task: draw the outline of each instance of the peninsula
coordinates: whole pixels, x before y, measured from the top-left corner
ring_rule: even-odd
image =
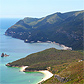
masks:
[[[47,49],[43,51],[37,53],[31,54],[26,57],[15,61],[11,63],[6,64],[6,66],[13,67],[19,67],[26,66],[25,70],[24,71],[24,72],[37,71],[42,71],[47,70],[52,73],[53,73],[53,75],[51,79],[50,78],[48,82],[52,82],[51,81],[55,83],[56,82],[62,83],[67,82],[71,83],[71,82],[75,83],[76,81],[76,83],[83,82],[83,52],[79,51],[63,50],[58,50],[54,48],[49,48],[51,49]],[[48,84],[44,82],[42,82],[45,84]],[[52,81],[53,80],[55,79],[55,81]],[[75,68],[77,69],[74,69]]]

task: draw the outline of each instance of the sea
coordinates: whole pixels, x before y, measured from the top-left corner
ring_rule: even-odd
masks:
[[[19,39],[13,38],[10,36],[8,36],[4,35],[6,30],[13,25],[22,18],[0,18],[0,56],[3,53],[5,53],[10,56],[6,57],[0,57],[0,84],[36,84],[40,81],[42,80],[42,79],[45,75],[43,73],[37,72],[20,72],[20,69],[22,68],[11,67],[7,67],[6,64],[17,60],[25,57],[30,54],[35,53],[49,48],[64,49],[60,46],[55,44],[49,43],[24,43],[24,41]]]

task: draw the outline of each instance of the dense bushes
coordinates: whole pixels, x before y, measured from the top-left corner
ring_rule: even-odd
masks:
[[[47,67],[51,67],[55,65],[63,64],[64,63],[68,63],[72,62],[76,60],[83,59],[83,55],[82,52],[73,51],[65,50],[58,50],[54,48],[50,48],[50,49],[45,50],[37,53],[31,54],[24,58],[18,60],[11,63],[9,64],[15,66],[16,65],[20,66],[24,65],[25,66],[30,66],[26,69],[30,69],[31,68],[35,70],[40,69],[38,70],[42,69],[45,70],[43,69],[47,69]]]

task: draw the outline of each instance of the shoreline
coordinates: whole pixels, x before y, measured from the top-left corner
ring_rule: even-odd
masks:
[[[28,40],[27,39],[23,40],[24,42],[25,43],[50,43],[58,45],[64,48],[61,50],[72,50],[72,47],[69,47],[59,43],[57,43],[54,41],[47,41],[43,42],[41,41],[33,42],[35,41],[28,42]],[[7,35],[5,34],[3,35],[9,36],[11,35]],[[15,39],[19,39],[21,40],[23,39],[17,38]],[[14,38],[13,36],[12,38]]]
[[[65,50],[72,50],[72,48],[64,45],[62,44],[56,43],[55,41],[51,42],[53,41],[48,41],[44,42],[40,41],[35,42],[33,41],[30,42],[24,41],[26,43],[50,43],[58,45],[64,48],[62,49]]]
[[[25,70],[28,66],[22,66],[20,70],[20,72],[24,72]]]
[[[41,81],[40,80],[37,84],[42,82],[45,81],[53,76],[53,74],[47,70],[39,70],[41,71],[36,71],[34,72],[39,72],[44,74],[44,76]],[[20,70],[20,72],[24,72],[25,70],[28,66],[22,66]]]
[[[53,76],[53,74],[47,70],[43,70],[41,71],[37,71],[43,73],[45,75],[43,79],[42,77],[42,80],[37,83],[37,84],[42,82],[45,81]]]
[[[37,84],[41,83],[41,82],[45,81],[53,76],[53,74],[47,70],[39,70],[41,71],[36,71],[34,72],[39,72],[44,74],[44,76],[41,81],[40,80]],[[29,66],[22,66],[20,70],[20,72],[25,72],[25,69]]]

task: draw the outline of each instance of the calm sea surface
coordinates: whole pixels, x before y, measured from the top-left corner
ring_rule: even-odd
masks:
[[[23,72],[19,72],[20,68],[17,68],[7,67],[4,65],[8,63],[19,59],[25,57],[30,54],[33,53],[41,51],[45,49],[51,48],[53,47],[58,49],[62,49],[63,48],[55,44],[47,43],[24,43],[24,41],[22,40],[16,39],[9,36],[5,36],[4,34],[7,28],[8,28],[14,24],[19,20],[21,19],[18,18],[0,18],[0,54],[1,56],[2,52],[7,54],[10,55],[10,56],[2,58],[0,56],[0,84],[37,84],[37,82],[39,82],[44,76],[45,75],[39,72],[26,72],[28,73]]]

